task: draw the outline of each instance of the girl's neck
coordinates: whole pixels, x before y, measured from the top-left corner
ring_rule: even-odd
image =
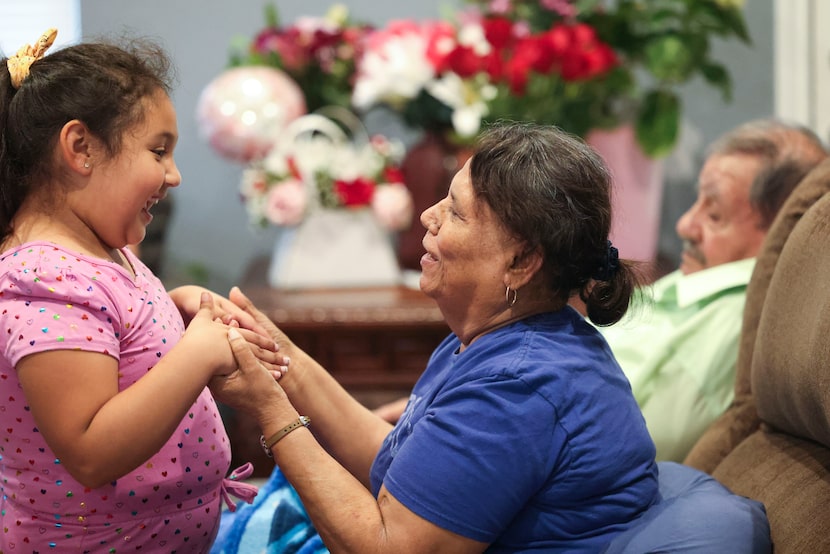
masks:
[[[14,219],[13,231],[0,246],[0,250],[4,251],[30,242],[41,241],[57,244],[66,248],[88,256],[102,259],[120,265],[128,271],[133,272],[132,266],[121,251],[117,248],[112,248],[104,243],[87,227],[77,220],[68,222],[61,219],[59,215],[57,217],[44,213],[26,215],[22,209]]]

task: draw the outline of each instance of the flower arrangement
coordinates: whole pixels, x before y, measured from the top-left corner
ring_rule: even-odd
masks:
[[[340,106],[346,108],[350,106],[357,61],[362,55],[365,39],[373,29],[369,24],[352,21],[347,8],[341,4],[333,5],[323,17],[305,16],[290,25],[282,26],[276,7],[272,4],[265,7],[266,26],[256,34],[253,40],[241,39],[231,48],[230,63],[231,67],[249,65],[264,65],[282,70],[294,80],[304,92],[308,111],[312,112],[326,106]]]
[[[333,120],[318,114],[310,114],[297,119],[290,125],[285,134],[262,160],[244,169],[240,187],[241,195],[253,225],[295,226],[300,224],[308,214],[317,209],[349,209],[370,208],[381,227],[389,231],[397,231],[410,225],[413,209],[411,194],[404,184],[399,162],[403,155],[403,146],[380,135],[351,138]]]
[[[297,81],[307,98],[309,112],[326,105],[348,106],[363,113],[377,106],[389,106],[411,127],[440,131],[459,143],[473,140],[484,123],[500,119],[525,120],[555,124],[582,137],[594,129],[609,129],[631,123],[644,153],[657,158],[670,152],[679,136],[681,105],[677,87],[697,76],[720,91],[725,101],[731,100],[731,82],[727,69],[711,56],[712,39],[750,41],[741,12],[743,0],[464,0],[465,6],[445,20],[425,21],[397,20],[381,28],[350,22],[346,8],[336,4],[324,18],[305,17],[288,27],[280,27],[275,8],[267,9],[268,24],[241,53],[232,57],[232,64],[267,64],[284,70]]]
[[[727,70],[710,56],[711,38],[736,38],[749,43],[738,0],[465,0],[469,7],[457,13],[453,23],[397,21],[371,34],[359,62],[352,103],[362,111],[380,103],[398,111],[410,126],[449,130],[456,140],[473,139],[482,123],[502,118],[552,123],[583,137],[592,129],[609,129],[627,122],[634,125],[638,142],[646,154],[657,157],[671,152],[679,133],[681,106],[676,87],[698,75],[721,92],[726,101],[731,97],[731,84]]]

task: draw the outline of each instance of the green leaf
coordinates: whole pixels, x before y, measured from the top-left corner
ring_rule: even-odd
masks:
[[[690,48],[689,44],[676,35],[665,35],[652,40],[646,45],[645,54],[645,62],[646,66],[658,80],[675,83],[685,81],[694,70],[694,53]]]
[[[269,3],[264,7],[266,26],[269,28],[278,28],[280,25],[280,21],[277,9],[275,3]]]
[[[726,37],[734,35],[741,39],[745,44],[750,44],[751,40],[741,10],[736,7],[723,6],[715,0],[708,0],[704,1],[696,0],[690,10],[689,17],[701,27],[721,36]]]
[[[644,152],[650,157],[660,157],[670,154],[679,136],[681,105],[679,97],[675,94],[666,90],[652,90],[646,94],[640,113],[635,125],[636,137]]]
[[[704,78],[708,83],[721,90],[722,96],[725,102],[731,102],[732,98],[732,84],[730,76],[726,68],[722,64],[711,62],[702,64],[700,69]]]
[[[737,8],[732,8],[724,11],[724,21],[734,34],[740,38],[744,43],[748,44],[752,43],[750,35],[749,35],[743,15]]]

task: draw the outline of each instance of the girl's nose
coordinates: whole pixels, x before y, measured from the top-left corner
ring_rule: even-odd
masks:
[[[167,171],[165,175],[165,181],[168,186],[173,187],[179,186],[181,183],[182,177],[175,162],[171,162],[171,167]]]

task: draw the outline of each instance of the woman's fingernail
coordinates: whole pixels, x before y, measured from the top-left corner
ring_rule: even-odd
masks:
[[[234,327],[229,327],[228,332],[228,336],[230,340],[242,339],[243,338],[240,332]]]

